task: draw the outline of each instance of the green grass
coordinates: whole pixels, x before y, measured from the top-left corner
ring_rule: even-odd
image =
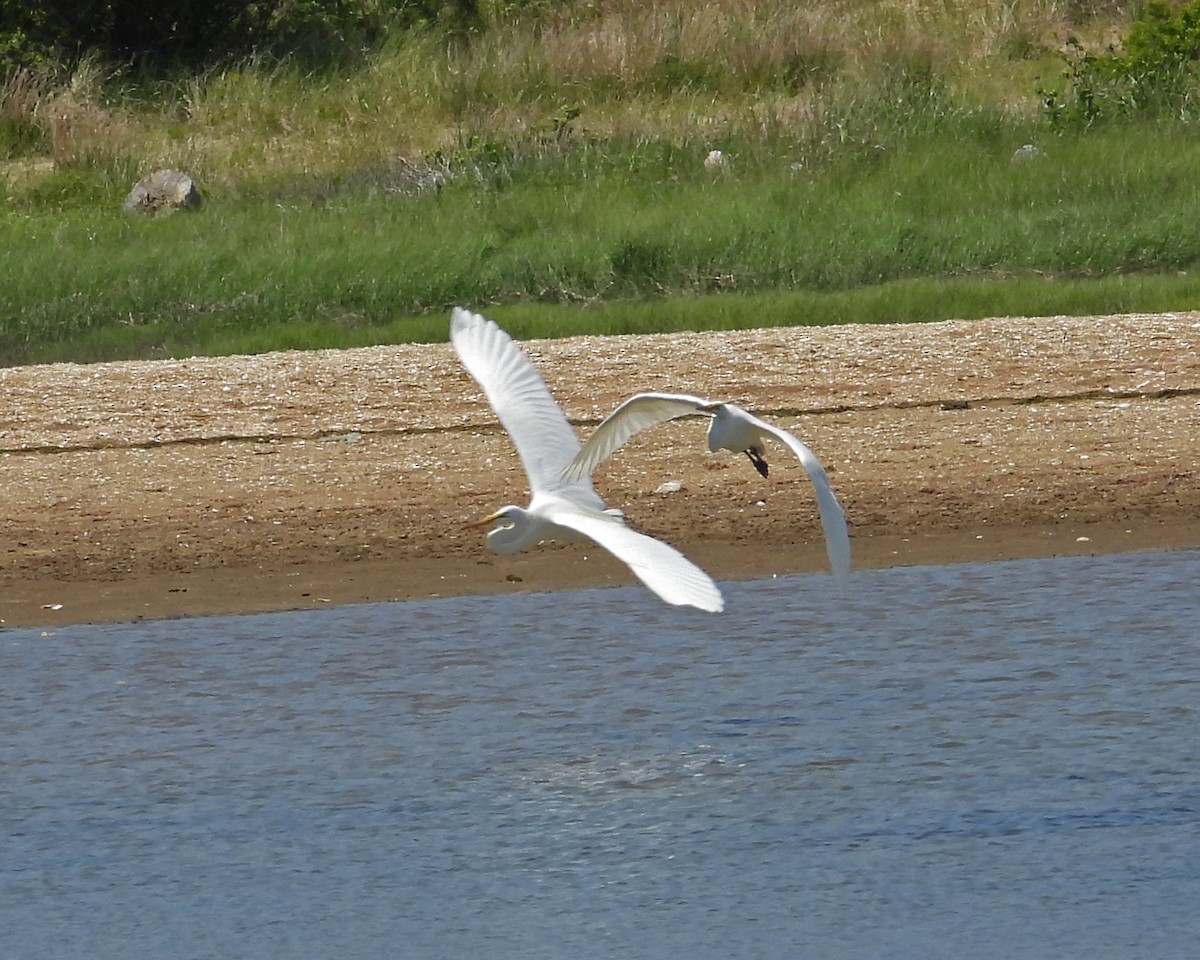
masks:
[[[977,0],[955,6],[917,0],[835,0],[827,5],[798,5],[780,0],[610,2],[497,20],[467,47],[447,47],[435,33],[395,36],[350,71],[304,74],[289,64],[252,63],[168,81],[129,77],[86,58],[56,81],[16,77],[0,87],[0,364],[239,352],[445,338],[447,308],[455,302],[486,310],[525,336],[1024,314],[1198,307],[1189,272],[1200,260],[1200,143],[1187,123],[1143,120],[1063,129],[1042,111],[1037,90],[1059,78],[1061,36],[1106,38],[1127,22],[1116,8],[1102,16],[1056,0]],[[201,212],[154,220],[126,217],[120,204],[131,183],[153,162],[187,169],[206,196]],[[713,176],[701,163],[713,147],[727,152],[732,172]],[[1015,149],[1036,142],[1040,155],[1014,162]],[[419,187],[433,177],[448,177],[441,189]]]
[[[1051,279],[1042,277],[903,280],[839,291],[798,290],[607,302],[584,307],[528,302],[490,306],[485,312],[520,339],[592,334],[609,335],[864,323],[904,323],[1006,316],[1090,315],[1118,312],[1165,312],[1200,303],[1200,272],[1173,274],[1113,276],[1094,279]],[[448,310],[413,315],[399,314],[385,321],[346,328],[329,322],[298,320],[266,327],[223,327],[203,320],[189,325],[121,325],[93,328],[65,341],[43,346],[23,357],[23,362],[91,361],[120,358],[250,354],[274,350],[340,348],[387,343],[445,341],[448,333]]]
[[[533,322],[529,335],[818,322],[870,321],[1013,313],[1081,312],[1197,306],[1186,272],[1200,260],[1200,189],[1191,173],[1200,166],[1200,144],[1187,129],[1158,126],[1039,137],[1041,156],[1014,162],[1013,151],[1037,129],[991,126],[968,137],[926,135],[899,139],[837,159],[805,164],[788,145],[745,142],[730,149],[734,173],[716,177],[703,170],[698,153],[667,145],[593,146],[563,156],[511,157],[464,170],[442,190],[411,195],[327,183],[210,199],[200,213],[147,220],[122,215],[115,190],[93,211],[93,200],[0,219],[0,362],[154,356],[443,338],[446,308],[458,302]]]

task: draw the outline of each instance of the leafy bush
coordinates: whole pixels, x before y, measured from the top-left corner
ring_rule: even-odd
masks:
[[[459,32],[477,27],[481,19],[477,0],[163,0],[149,7],[140,0],[0,0],[0,66],[12,70],[55,52],[71,56],[87,51],[118,63],[134,62],[155,67],[183,65],[192,69],[254,52],[296,57],[318,64],[351,57],[379,39],[388,26],[436,22]]]
[[[1146,0],[1121,47],[1098,54],[1086,51],[1074,37],[1068,39],[1066,79],[1067,92],[1039,90],[1050,118],[1054,123],[1091,125],[1102,120],[1133,116],[1156,117],[1173,116],[1190,117],[1196,110],[1197,64],[1200,59],[1200,0],[1176,7],[1165,0]]]

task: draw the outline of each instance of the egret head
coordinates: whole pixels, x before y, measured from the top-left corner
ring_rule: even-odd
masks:
[[[493,523],[498,524],[487,533],[489,548],[495,553],[512,553],[521,550],[531,542],[531,532],[527,511],[515,505],[508,505],[500,508],[483,519],[467,524],[471,527],[480,527]]]

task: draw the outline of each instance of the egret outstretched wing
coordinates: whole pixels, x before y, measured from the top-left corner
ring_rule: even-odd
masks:
[[[591,539],[625,563],[648,588],[669,604],[693,606],[709,612],[720,612],[724,606],[721,592],[705,572],[668,544],[628,528],[619,520],[563,502],[543,511],[546,520],[575,531]]]
[[[456,306],[452,313],[450,334],[453,345],[462,363],[482,388],[493,410],[516,446],[534,493],[572,486],[586,492],[600,506],[600,501],[587,474],[571,481],[564,480],[562,470],[580,450],[578,438],[538,372],[523,350],[494,322]]]
[[[589,477],[597,465],[606,459],[636,433],[672,419],[695,414],[711,415],[700,409],[713,402],[693,395],[647,392],[638,394],[621,403],[593,432],[563,472],[563,478],[572,481]]]
[[[842,587],[846,585],[851,565],[850,543],[844,514],[831,488],[826,471],[809,447],[789,432],[742,411],[758,428],[787,446],[797,457],[813,485],[826,542],[828,555],[834,576]]]

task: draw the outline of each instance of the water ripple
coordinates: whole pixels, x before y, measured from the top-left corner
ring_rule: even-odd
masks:
[[[1200,662],[1196,629],[1200,552],[858,572],[852,598],[843,603],[819,576],[725,584],[729,614],[714,618],[665,607],[637,588],[356,606],[310,613],[0,633],[0,821],[6,848],[0,872],[0,920],[8,956],[54,958],[395,956],[548,957],[1085,957],[1092,959],[1190,955],[1200,934],[1200,799],[1196,721]]]

